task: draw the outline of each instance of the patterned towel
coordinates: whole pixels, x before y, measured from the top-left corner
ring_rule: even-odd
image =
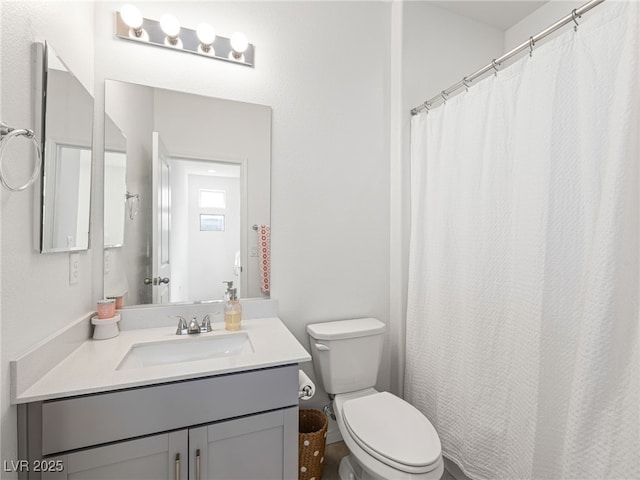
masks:
[[[270,289],[270,225],[259,225],[258,232],[259,237],[258,239],[260,256],[259,261],[260,286],[262,292],[269,293]]]

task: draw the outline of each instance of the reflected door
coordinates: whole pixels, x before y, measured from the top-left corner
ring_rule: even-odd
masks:
[[[170,212],[171,203],[170,186],[170,173],[169,156],[157,132],[152,132],[152,177],[153,209],[152,216],[153,220],[152,261],[152,303],[170,303],[170,288],[171,270],[169,240],[170,224],[171,219]]]

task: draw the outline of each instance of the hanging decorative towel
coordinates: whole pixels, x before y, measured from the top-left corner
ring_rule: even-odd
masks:
[[[258,239],[260,255],[259,262],[260,262],[259,269],[261,291],[264,293],[269,293],[270,289],[270,225],[260,225],[258,229]]]

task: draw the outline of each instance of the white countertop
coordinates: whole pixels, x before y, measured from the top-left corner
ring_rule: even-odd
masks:
[[[297,363],[310,361],[311,357],[278,317],[243,320],[241,331],[247,333],[254,352],[233,356],[129,369],[116,370],[118,366],[133,345],[149,342],[183,340],[188,337],[227,335],[234,332],[225,332],[223,322],[213,322],[213,332],[187,336],[176,335],[176,326],[122,331],[117,337],[105,340],[88,339],[45,374],[13,399],[11,403],[25,403],[155,384]]]

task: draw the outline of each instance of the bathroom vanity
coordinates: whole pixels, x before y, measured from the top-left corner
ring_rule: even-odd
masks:
[[[175,335],[175,328],[167,327],[123,331],[118,337],[104,341],[87,340],[46,374],[13,399],[18,404],[20,461],[14,465],[21,479],[105,478],[152,479],[270,479],[297,478],[298,382],[298,363],[310,360],[309,355],[277,317],[244,321],[242,333],[250,345],[207,358],[188,360],[148,357],[139,365],[124,361],[142,347],[156,346],[169,352],[187,342],[194,352],[204,343],[210,352],[219,340],[226,342],[235,337],[216,323],[212,333],[183,338]]]

